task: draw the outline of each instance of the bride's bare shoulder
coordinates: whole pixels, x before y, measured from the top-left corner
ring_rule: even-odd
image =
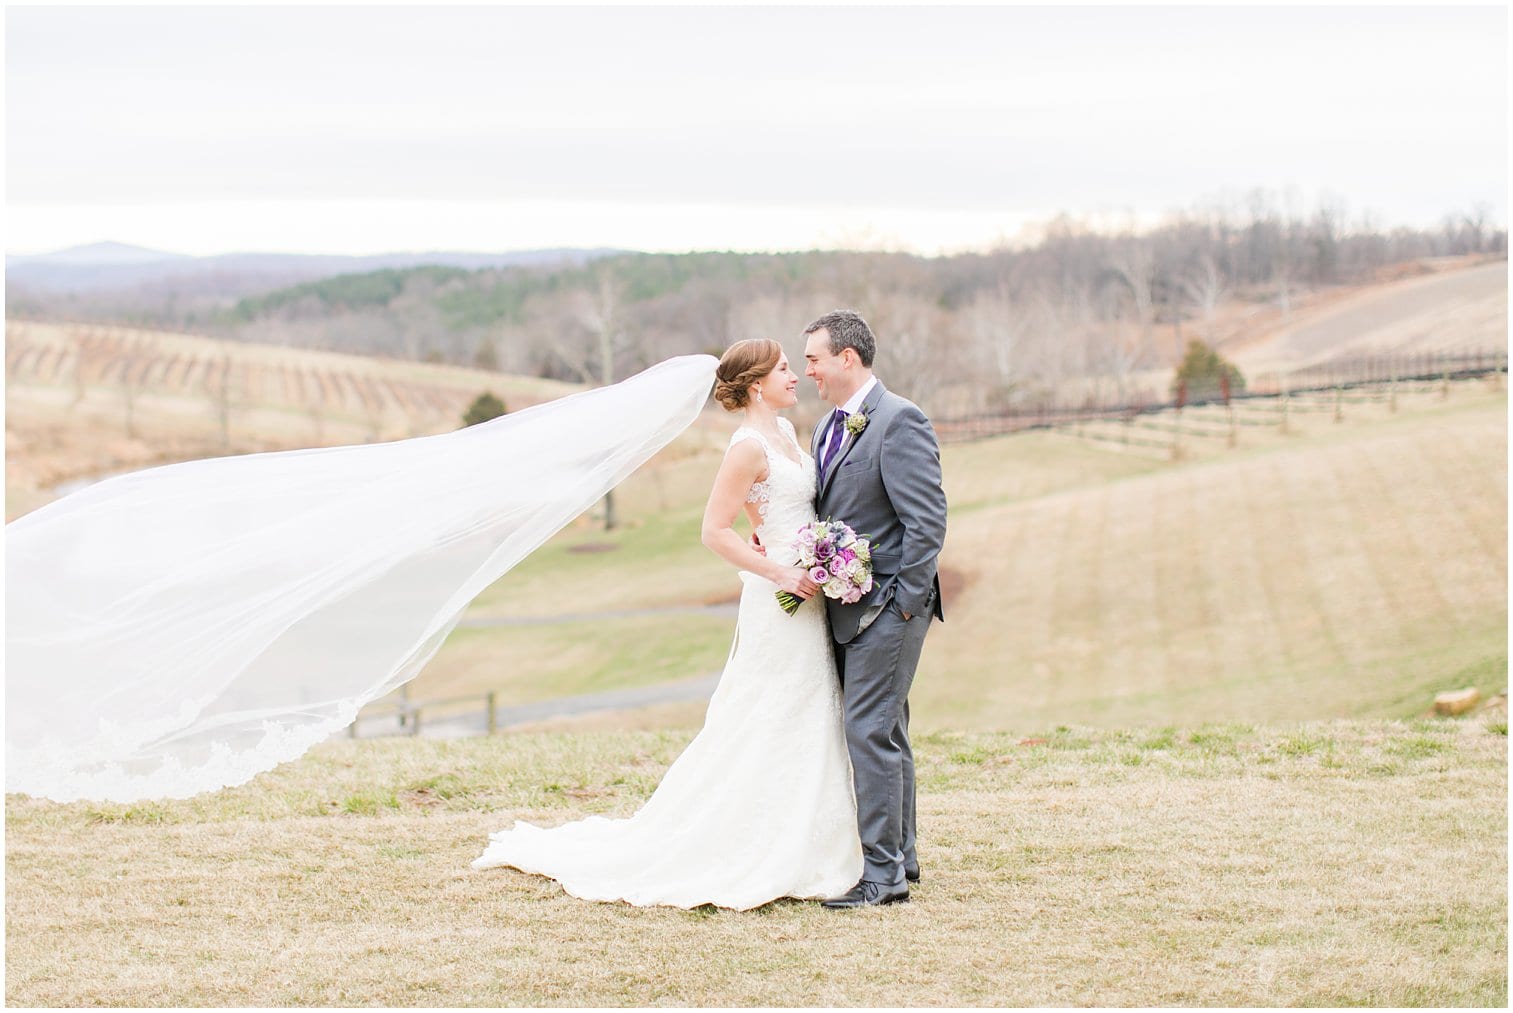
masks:
[[[738,430],[732,436],[726,452],[725,460],[728,466],[733,465],[744,471],[758,472],[766,468],[766,452],[764,442],[759,434],[749,430]]]
[[[765,442],[765,438],[759,431],[744,425],[737,428],[731,435],[729,442],[729,446],[733,447],[742,442]]]

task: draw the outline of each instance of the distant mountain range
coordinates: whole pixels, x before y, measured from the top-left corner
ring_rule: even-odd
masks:
[[[198,257],[115,242],[100,242],[42,254],[23,256],[6,255],[6,286],[46,293],[92,293],[129,289],[238,297],[345,274],[430,265],[475,269],[517,266],[571,266],[625,251],[569,248],[489,253],[449,251],[391,253],[362,256],[238,253]]]

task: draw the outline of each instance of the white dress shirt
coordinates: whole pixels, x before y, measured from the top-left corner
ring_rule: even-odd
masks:
[[[878,383],[877,379],[874,374],[865,382],[840,409],[849,416],[859,411],[863,403],[870,392]],[[849,433],[843,428],[834,437],[838,442],[832,454],[839,453]],[[830,435],[827,431],[827,440],[821,442],[821,460],[824,460],[825,445]],[[834,417],[833,413],[826,418],[825,424],[829,428]]]
[[[861,407],[870,391],[877,385],[878,381],[874,374],[866,381],[840,409],[848,415],[856,413]]]

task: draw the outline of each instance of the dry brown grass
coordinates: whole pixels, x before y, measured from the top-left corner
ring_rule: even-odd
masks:
[[[1508,265],[1506,259],[1489,263],[1469,263],[1454,269],[1403,278],[1383,284],[1343,289],[1309,301],[1287,320],[1274,319],[1272,329],[1252,328],[1223,349],[1248,377],[1270,371],[1298,369],[1338,356],[1379,354],[1468,353],[1508,348]]]
[[[1507,687],[1507,393],[1473,382],[1457,386],[1447,401],[1431,393],[1405,397],[1395,416],[1384,405],[1352,406],[1343,425],[1324,415],[1298,418],[1289,436],[1247,434],[1240,448],[1172,463],[1120,456],[1061,436],[1030,433],[944,449],[945,474],[952,511],[942,564],[968,581],[947,593],[947,621],[931,631],[912,696],[917,722],[928,728],[1026,729],[1059,722],[1119,726],[1222,720],[1303,720],[1332,716],[1411,716],[1426,711],[1435,692],[1474,684],[1486,695]],[[701,603],[736,591],[730,569],[698,542],[698,516],[712,458],[696,455],[636,476],[626,486],[628,526],[610,535],[580,525],[544,546],[475,601],[471,616],[534,615]],[[625,621],[575,623],[573,660],[560,648],[564,627],[514,630],[446,645],[417,684],[484,690],[491,671],[517,673],[514,659],[527,658],[543,686],[572,685],[591,667],[611,689],[615,671],[595,660],[622,656]],[[696,656],[676,634],[661,638],[665,648],[690,660],[684,678],[716,670],[734,623],[699,619],[688,630],[707,637]],[[571,549],[587,542],[615,545],[615,551],[584,554]],[[646,681],[622,667],[620,686]],[[567,602],[555,590],[565,582],[578,589]]]
[[[1396,416],[1307,423],[1291,440],[1053,494],[953,514],[942,561],[970,577],[966,591],[947,602],[947,623],[931,631],[913,693],[918,719],[933,727],[1019,729],[1053,723],[1139,724],[1217,720],[1304,720],[1321,716],[1409,716],[1426,710],[1435,691],[1476,684],[1487,695],[1507,686],[1507,395],[1483,389]],[[997,441],[1008,463],[1016,445],[1012,437]]]
[[[489,831],[518,816],[555,821],[592,813],[627,814],[644,799],[689,732],[509,736],[458,742],[374,741],[332,744],[247,786],[184,802],[124,806],[7,801],[6,1002],[15,1005],[1506,1005],[1506,735],[1478,720],[1316,723],[1276,729],[1237,725],[1109,732],[1044,728],[1040,746],[1005,735],[940,734],[920,737],[921,852],[926,878],[907,907],[838,914],[804,902],[779,902],[753,912],[635,908],[574,901],[550,881],[508,870],[469,870]]]
[[[50,488],[60,482],[171,462],[230,454],[397,439],[455,429],[468,402],[490,388],[515,410],[574,391],[573,385],[464,368],[113,327],[8,322],[6,330],[6,453],[7,517],[11,519],[54,498]],[[228,428],[223,432],[219,416],[219,371],[229,361],[233,377]],[[134,377],[130,428],[123,376]]]
[[[353,444],[446,432],[459,427],[465,407],[482,391],[493,391],[514,411],[578,391],[580,386],[544,379],[454,366],[215,339],[207,337],[104,326],[6,322],[6,476],[8,520],[51,501],[58,483],[178,461],[260,451]],[[723,444],[724,412],[713,407],[655,460],[662,465]],[[228,422],[223,432],[219,411],[220,371],[228,362],[232,377]],[[650,468],[650,495],[661,497],[662,469]],[[130,429],[127,423],[127,389],[133,391]]]

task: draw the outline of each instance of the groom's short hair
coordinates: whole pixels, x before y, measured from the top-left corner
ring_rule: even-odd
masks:
[[[868,325],[860,315],[851,310],[835,310],[820,317],[807,326],[803,334],[810,335],[823,328],[828,332],[830,354],[839,356],[846,347],[855,350],[863,366],[871,369],[876,349],[876,340]]]

